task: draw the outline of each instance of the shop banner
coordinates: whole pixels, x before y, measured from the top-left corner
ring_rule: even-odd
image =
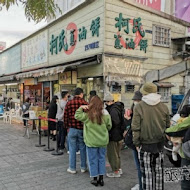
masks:
[[[27,78],[29,79],[24,79],[24,85],[36,85],[37,83],[37,78]]]
[[[137,2],[152,8],[156,10],[163,11],[164,11],[163,7],[164,9],[165,0],[134,0]]]
[[[22,69],[31,68],[35,66],[40,64],[48,62],[47,61],[47,31],[45,31],[40,33],[34,37],[29,39],[26,41],[22,43]]]
[[[71,15],[61,20],[51,27],[49,29],[49,34],[48,39],[49,41],[48,46],[49,64],[52,65],[64,63],[77,60],[95,55],[103,51],[104,27],[104,1],[100,0],[97,0],[91,3],[84,7],[80,10],[75,12]]]
[[[188,22],[190,22],[190,1],[186,0],[176,0],[175,9],[175,15],[176,17]],[[188,31],[190,34],[190,27]]]
[[[7,74],[15,73],[20,72],[21,68],[20,70],[21,54],[20,55],[21,48],[21,47],[22,46],[18,45],[16,46],[15,46],[6,51],[2,52],[0,55],[0,63],[1,67],[0,72],[0,76],[4,74],[6,75]]]

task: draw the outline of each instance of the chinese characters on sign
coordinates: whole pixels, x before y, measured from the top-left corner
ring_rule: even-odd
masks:
[[[129,18],[124,18],[121,12],[119,15],[120,16],[115,18],[116,23],[115,26],[118,30],[117,34],[114,34],[115,42],[114,48],[119,49],[125,48],[128,49],[133,49],[133,50],[138,46],[140,46],[140,51],[144,51],[146,53],[148,45],[147,40],[142,39],[145,37],[145,32],[142,27],[141,19],[140,17],[138,18],[133,19],[133,20]],[[123,29],[126,34],[128,34],[132,31],[132,33],[136,35],[136,38],[134,39],[130,38],[127,38],[124,40],[120,33],[122,30]],[[130,24],[133,26],[131,30],[130,29]]]
[[[22,43],[22,66],[23,68],[40,64],[47,62],[47,32],[45,31],[40,33],[34,37]]]
[[[180,168],[165,168],[164,171],[164,181],[165,183],[172,182],[178,182],[184,180],[190,180],[190,168],[186,167],[182,167]]]
[[[80,27],[82,28],[77,29],[77,25],[74,23],[69,23],[65,31],[63,28],[62,30],[58,36],[54,36],[54,34],[52,34],[50,42],[50,49],[51,55],[56,54],[57,54],[63,50],[68,55],[72,53],[76,47],[77,41],[80,42],[87,39],[87,36],[88,32],[85,26]],[[100,21],[100,17],[95,18],[97,19],[92,20],[90,27],[91,35],[92,37],[96,36],[99,37]],[[97,48],[100,46],[96,43],[98,42],[91,43],[96,45],[92,47],[88,45],[85,46],[85,51],[88,49],[92,49]],[[68,38],[66,34],[69,32],[70,38]]]

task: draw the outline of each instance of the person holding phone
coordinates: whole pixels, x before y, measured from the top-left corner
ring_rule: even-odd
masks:
[[[111,118],[107,110],[103,109],[103,103],[100,98],[96,95],[91,98],[91,100],[89,106],[85,105],[80,106],[80,108],[76,111],[75,115],[75,119],[76,119],[84,123],[84,141],[86,145],[87,149],[87,155],[89,166],[90,173],[90,177],[93,177],[93,180],[91,182],[92,185],[98,186],[98,184],[102,186],[104,185],[103,176],[106,172],[106,149],[107,145],[109,142],[109,135],[108,131],[111,129],[112,125]]]

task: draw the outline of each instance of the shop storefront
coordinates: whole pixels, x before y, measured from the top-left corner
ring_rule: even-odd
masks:
[[[56,83],[54,89],[59,88],[59,92],[64,89],[70,90],[71,95],[73,90],[77,87],[81,87],[84,91],[85,99],[88,100],[90,90],[97,90],[97,93],[103,97],[103,73],[102,54],[103,50],[104,30],[104,10],[103,8],[104,2],[99,0],[94,3],[86,2],[86,5],[82,7],[76,11],[72,11],[67,15],[55,21],[54,24],[50,25],[48,32],[49,43],[49,47],[48,58],[50,66],[55,65],[62,65],[66,67],[64,72],[59,74],[58,86]]]
[[[105,34],[104,53],[104,67],[105,89],[110,91],[114,95],[115,99],[119,100],[125,103],[125,107],[129,107],[133,104],[131,99],[135,91],[139,89],[144,82],[154,82],[158,87],[158,93],[162,96],[161,101],[167,104],[171,112],[171,94],[180,94],[180,86],[183,86],[183,77],[179,75],[181,74],[189,68],[188,62],[184,61],[182,57],[178,57],[173,60],[172,54],[176,53],[177,47],[180,48],[180,45],[174,44],[171,38],[178,38],[182,36],[186,36],[187,28],[189,24],[170,16],[147,8],[143,6],[139,6],[131,1],[118,1],[106,0]],[[186,68],[184,67],[186,62]]]
[[[97,0],[95,1],[86,1],[76,8],[67,13],[25,39],[16,47],[17,52],[20,47],[21,57],[17,61],[20,65],[20,73],[16,75],[17,80],[20,81],[20,96],[22,101],[27,97],[31,98],[33,104],[43,110],[47,109],[50,102],[53,96],[59,94],[62,90],[67,89],[71,94],[76,87],[81,87],[84,91],[85,99],[88,100],[90,90],[96,90],[98,95],[103,98],[105,92],[109,91],[113,94],[115,101],[123,101],[126,107],[130,107],[132,102],[131,98],[136,90],[146,81],[155,82],[158,86],[159,92],[163,97],[162,98],[171,110],[171,94],[180,94],[182,87],[188,83],[183,77],[189,68],[189,61],[184,61],[182,56],[173,59],[172,55],[179,48],[183,46],[173,42],[179,41],[179,37],[186,35],[188,23],[168,15],[150,9],[135,3],[129,0]],[[34,84],[28,84],[23,80],[34,80]],[[11,49],[12,57],[16,56]],[[161,82],[168,85],[160,86]]]

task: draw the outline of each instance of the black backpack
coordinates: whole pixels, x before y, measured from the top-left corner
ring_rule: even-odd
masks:
[[[124,142],[126,146],[134,150],[136,149],[135,145],[133,143],[133,136],[131,126],[130,126],[124,138]]]

